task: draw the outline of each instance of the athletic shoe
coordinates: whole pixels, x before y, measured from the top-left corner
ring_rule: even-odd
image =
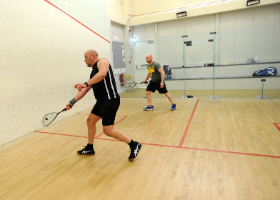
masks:
[[[128,159],[131,161],[136,158],[139,153],[140,150],[142,146],[140,143],[136,142],[136,144],[130,147],[131,149],[130,155]]]
[[[173,103],[171,109],[171,111],[174,111],[176,109],[176,105],[177,104]]]
[[[86,145],[85,148],[76,152],[78,153],[76,154],[81,155],[88,155],[92,156],[95,155],[95,152],[93,148],[91,149],[89,149]]]
[[[150,105],[147,106],[147,107],[142,110],[147,111],[154,110],[154,106]]]

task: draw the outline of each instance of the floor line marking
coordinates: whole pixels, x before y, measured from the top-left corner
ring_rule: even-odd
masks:
[[[274,125],[278,130],[280,133],[280,127],[277,125],[280,124],[280,123],[273,123]]]
[[[200,99],[197,99],[196,103],[191,115],[186,128],[179,144],[179,147],[183,147],[182,146],[184,142],[190,126],[192,120],[198,104]]]
[[[57,135],[68,136],[75,137],[88,138],[87,136],[81,136],[68,134],[56,133],[47,132],[39,131],[35,131],[33,132],[48,134]]]
[[[76,113],[74,114],[81,115],[85,115],[89,116],[91,114],[89,113],[90,114],[84,113]],[[116,116],[122,117],[126,117],[128,116],[122,115],[117,115]]]
[[[186,137],[187,133],[189,128],[195,112],[197,108],[198,102],[199,104],[199,99],[198,99],[193,110],[189,120],[183,136],[180,142],[179,146],[167,145],[158,144],[148,143],[144,143],[140,142],[143,144],[153,146],[166,147],[173,148],[184,149],[195,150],[212,152],[225,153],[243,155],[256,156],[261,157],[280,158],[280,156],[265,155],[261,154],[249,153],[235,152],[231,151],[215,150],[199,148],[185,147],[182,146]],[[54,133],[38,131],[34,131],[34,132],[41,133],[49,134],[67,136],[74,137],[89,138],[86,136],[81,136],[68,134]],[[98,138],[105,132],[103,132],[96,136],[95,139],[111,141],[122,142],[120,141],[115,139],[105,138]],[[123,118],[118,121],[113,125],[115,125],[119,123],[124,120],[128,116],[123,116]],[[280,127],[278,125],[279,123],[273,123],[276,128],[280,131]],[[79,113],[82,114],[84,113]]]
[[[88,116],[90,114],[82,113],[75,113],[78,115],[87,115]]]
[[[280,156],[267,155],[261,154],[249,153],[235,152],[231,151],[215,150],[199,148],[185,147],[176,146],[168,145],[157,144],[149,143],[145,143],[141,142],[141,144],[146,145],[162,147],[174,148],[181,149],[193,150],[204,151],[222,153],[234,154],[241,155],[253,156],[262,157],[266,157],[275,158],[279,159],[280,157]],[[47,134],[58,135],[74,137],[89,138],[86,136],[81,136],[66,134],[54,133],[38,131],[34,131],[34,132]],[[94,139],[103,140],[118,142],[122,142],[120,141],[115,139],[105,138],[96,138]]]
[[[126,116],[124,116],[124,117],[114,124],[115,125],[122,121],[126,118],[128,117]],[[96,139],[104,133],[103,131],[102,133],[101,133],[95,137]]]

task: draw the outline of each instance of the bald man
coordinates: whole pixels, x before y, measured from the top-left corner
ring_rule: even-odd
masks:
[[[167,90],[166,86],[164,82],[164,71],[161,67],[159,63],[153,61],[153,58],[151,54],[147,54],[146,57],[146,62],[148,63],[147,70],[148,68],[148,73],[146,79],[142,82],[146,83],[149,78],[151,78],[151,80],[148,85],[146,90],[146,94],[147,100],[149,104],[146,108],[142,109],[145,111],[149,111],[154,110],[154,106],[152,105],[152,101],[151,92],[153,92],[153,94],[156,90],[161,94],[165,94],[165,95],[171,103],[171,111],[173,111],[176,109],[176,105],[173,101],[173,99],[171,95]]]
[[[111,65],[106,59],[102,58],[98,59],[98,53],[94,50],[89,50],[84,54],[86,66],[93,68],[88,82],[75,84],[74,88],[78,89],[78,93],[66,106],[67,111],[72,108],[76,102],[83,98],[92,87],[93,92],[96,99],[96,103],[93,108],[87,120],[88,134],[88,143],[84,149],[77,151],[77,155],[96,155],[93,146],[94,140],[96,133],[96,123],[102,118],[103,131],[107,136],[112,137],[128,144],[131,151],[130,155],[128,159],[131,161],[137,156],[141,148],[141,144],[131,139],[121,131],[114,128],[114,123],[116,114],[120,104],[120,98],[118,93],[114,76]]]

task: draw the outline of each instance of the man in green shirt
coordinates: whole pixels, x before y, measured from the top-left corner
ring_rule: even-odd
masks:
[[[146,79],[142,82],[145,83],[146,83],[149,78],[151,78],[151,80],[148,85],[146,91],[146,95],[149,105],[145,108],[142,110],[147,111],[154,110],[154,106],[152,105],[152,101],[151,92],[153,92],[153,94],[156,90],[161,94],[165,94],[171,103],[171,111],[174,111],[176,108],[176,104],[174,103],[171,95],[167,90],[166,86],[164,82],[164,74],[165,74],[159,63],[153,61],[153,58],[151,54],[147,54],[146,57],[146,62],[148,63],[147,70],[148,68],[148,73]]]

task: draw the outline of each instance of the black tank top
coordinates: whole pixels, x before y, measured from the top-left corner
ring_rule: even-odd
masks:
[[[116,83],[114,77],[113,71],[111,66],[109,62],[109,69],[105,78],[99,82],[95,84],[92,85],[93,92],[95,97],[97,101],[109,99],[119,98],[119,95],[117,91]],[[98,60],[94,65],[92,69],[92,71],[90,77],[91,78],[96,74],[100,71],[99,70],[97,67]]]

